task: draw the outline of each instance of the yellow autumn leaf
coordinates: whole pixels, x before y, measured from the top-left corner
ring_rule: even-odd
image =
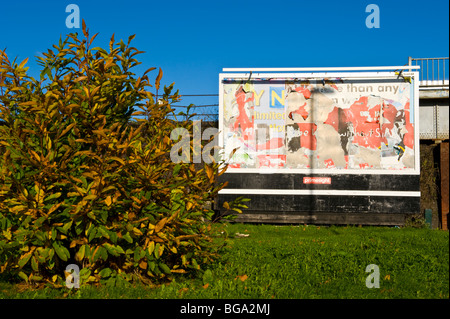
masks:
[[[156,224],[155,228],[155,232],[158,233],[165,225],[167,221],[167,217],[166,217],[162,219]]]
[[[213,177],[213,170],[210,166],[206,165],[205,166],[206,173],[208,177],[210,180],[211,181]]]
[[[79,77],[76,79],[72,81],[76,83],[78,83],[76,82],[82,81],[87,79],[87,76],[83,76]]]
[[[70,192],[66,195],[69,197],[78,196],[80,196],[80,194],[76,192]]]
[[[107,137],[105,133],[105,130],[103,129],[99,129],[97,130],[93,130],[92,132],[97,135],[100,135],[104,137]]]
[[[90,97],[90,92],[88,88],[84,86],[83,85],[83,89],[85,93],[88,98]]]
[[[24,67],[28,60],[28,58],[26,58],[20,63],[19,68],[22,69]]]
[[[135,227],[132,229],[133,234],[137,236],[139,236],[143,235],[142,231]]]
[[[105,199],[105,203],[108,207],[112,204],[112,200],[111,196],[109,196]]]
[[[164,249],[164,245],[160,245],[159,248],[158,252],[159,254],[160,257],[163,253]]]
[[[163,73],[161,68],[159,68],[159,72],[157,78],[156,76],[155,84],[155,88],[158,90],[160,86],[160,80],[162,79]]]
[[[97,195],[90,194],[92,195],[88,195],[83,198],[83,200],[86,200],[84,201],[88,200],[92,200],[97,198]]]
[[[239,278],[243,283],[246,279],[247,280],[248,277],[245,273],[244,275],[240,275],[236,276],[237,277],[233,280],[235,280]]]
[[[149,255],[151,255],[153,252],[155,248],[155,243],[153,240],[151,243],[150,241],[148,248],[147,247]]]
[[[30,152],[39,162],[41,159],[40,157],[34,150],[30,150]]]
[[[112,159],[116,161],[117,161],[123,165],[125,165],[125,163],[121,158],[112,156],[112,157],[109,158]]]
[[[69,131],[77,124],[75,123],[71,123],[73,124],[68,125],[61,133],[59,136],[59,138],[66,134]]]
[[[147,261],[146,263],[143,259],[139,264],[139,266],[140,268],[145,270],[147,267]]]
[[[92,90],[91,95],[93,96],[98,92],[101,87],[102,86],[98,86],[96,87]]]
[[[186,270],[182,269],[174,269],[170,271],[173,273],[186,273]]]

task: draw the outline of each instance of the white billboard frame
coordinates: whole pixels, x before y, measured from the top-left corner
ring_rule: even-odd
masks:
[[[419,119],[419,72],[410,70],[419,68],[419,66],[389,66],[387,67],[349,67],[327,68],[280,68],[276,69],[268,68],[224,68],[223,71],[233,73],[220,73],[219,76],[219,147],[224,148],[224,81],[228,79],[233,80],[265,79],[276,80],[321,80],[327,78],[341,78],[346,80],[359,79],[375,80],[388,79],[397,79],[401,76],[410,77],[413,94],[413,104],[410,106],[414,113],[414,168],[401,170],[375,169],[350,169],[328,168],[324,169],[310,168],[291,168],[287,169],[257,168],[228,168],[226,173],[253,173],[272,174],[276,173],[301,174],[326,174],[333,175],[337,174],[380,175],[420,175]],[[400,75],[398,71],[402,72]]]

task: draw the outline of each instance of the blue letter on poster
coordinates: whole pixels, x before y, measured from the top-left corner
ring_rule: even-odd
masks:
[[[285,100],[285,91],[283,87],[270,87],[270,108],[284,108]]]

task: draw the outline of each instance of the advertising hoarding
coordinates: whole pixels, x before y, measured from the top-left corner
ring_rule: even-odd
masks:
[[[246,210],[238,216],[238,221],[289,223],[403,225],[406,215],[420,212],[420,170],[418,113],[418,72],[406,72],[405,68],[399,67],[402,72],[374,72],[354,67],[350,72],[274,73],[221,73],[219,79],[219,142],[223,157],[230,165],[221,179],[228,182],[228,186],[220,191],[217,206],[238,196],[243,196],[251,199]]]

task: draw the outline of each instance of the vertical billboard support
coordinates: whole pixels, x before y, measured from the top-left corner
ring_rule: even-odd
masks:
[[[228,170],[222,177],[223,181],[228,181],[228,187],[219,193],[218,210],[223,202],[242,195],[251,199],[248,209],[237,220],[251,222],[293,222],[325,224],[369,224],[392,225],[404,224],[405,214],[418,213],[420,208],[419,174],[418,85],[417,72],[405,72],[407,67],[367,67],[363,68],[314,68],[278,70],[295,73],[254,73],[277,71],[272,69],[230,69],[226,71],[242,71],[246,73],[221,73],[219,79],[219,144],[226,159],[236,150],[228,162]]]

